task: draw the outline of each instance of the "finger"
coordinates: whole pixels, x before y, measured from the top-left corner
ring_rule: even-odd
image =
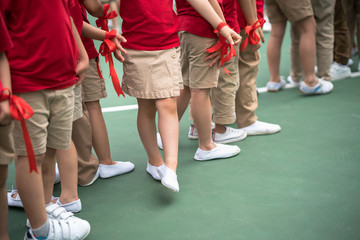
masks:
[[[127,42],[127,41],[122,35],[118,34],[117,33],[116,38],[122,42]]]
[[[216,53],[213,53],[206,57],[205,60],[206,61],[210,59],[212,59],[216,57],[219,53],[218,52],[214,52]]]
[[[209,65],[211,67],[219,61],[220,57],[218,57],[214,59],[213,60]]]

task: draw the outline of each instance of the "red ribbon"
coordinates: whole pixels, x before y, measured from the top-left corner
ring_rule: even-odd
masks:
[[[108,19],[112,19],[116,17],[117,17],[117,13],[114,11],[107,13],[109,11],[110,7],[110,5],[108,4],[104,4],[103,7],[103,16],[99,17],[96,21],[97,28],[98,27],[99,27],[103,30],[107,31],[108,32],[109,30],[108,25],[107,23]]]
[[[114,42],[109,39],[111,39],[116,37],[116,30],[112,30],[111,32],[106,32],[105,34],[105,38],[103,42],[100,46],[99,51],[100,54],[105,57],[105,63],[109,62],[110,75],[112,80],[113,85],[118,96],[123,95],[125,98],[125,96],[120,86],[120,83],[116,72],[114,67],[113,60],[111,53],[116,51],[116,46]]]
[[[222,36],[219,32],[223,27],[228,26],[226,23],[223,22],[218,25],[218,26],[214,31],[215,33],[219,33],[219,38],[219,39],[218,43],[214,46],[205,50],[209,53],[211,53],[215,52],[220,49],[220,61],[223,67],[226,74],[230,76],[229,73],[233,73],[231,72],[225,68],[225,63],[229,61],[233,56],[236,56],[236,52],[235,51],[234,46],[228,43],[227,42],[226,38]],[[228,49],[230,48],[230,50],[228,53]]]
[[[0,101],[9,100],[10,102],[10,111],[12,116],[15,120],[19,120],[21,123],[24,140],[25,141],[28,158],[30,170],[30,174],[33,170],[34,171],[38,173],[35,157],[32,145],[25,121],[25,119],[29,119],[33,114],[33,111],[31,107],[21,98],[17,96],[11,94],[11,92],[8,88],[4,88],[0,95]]]
[[[246,26],[245,29],[245,39],[241,45],[241,50],[244,51],[249,41],[250,43],[250,45],[256,45],[259,43],[260,39],[258,35],[255,31],[255,29],[256,29],[263,26],[266,21],[265,19],[261,18],[251,26]]]

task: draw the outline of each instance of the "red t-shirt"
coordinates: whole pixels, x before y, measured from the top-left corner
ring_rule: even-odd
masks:
[[[236,4],[237,0],[223,0],[223,7],[224,11],[223,12],[225,19],[227,23],[235,32],[239,33],[240,31],[239,23],[238,23],[237,19],[237,15]]]
[[[97,57],[99,54],[95,47],[93,40],[85,37],[81,36],[81,39],[88,55],[89,59],[93,59]],[[87,18],[87,12],[85,6],[83,5],[83,1],[85,0],[78,0],[80,4],[82,13],[83,21],[90,24],[90,23]]]
[[[241,29],[245,28],[247,25],[247,23],[244,16],[240,6],[238,2],[239,1],[236,1],[236,5],[238,20],[239,25]],[[257,15],[258,19],[263,18],[263,12],[264,0],[256,0]]]
[[[154,0],[150,1],[142,0],[134,0],[130,1],[126,0],[121,2],[120,6],[120,15],[123,20],[122,25],[122,35],[127,39],[127,43],[122,43],[123,47],[136,50],[152,51],[169,49],[180,45],[179,39],[177,33],[177,18],[173,8],[173,0]]]
[[[14,45],[8,52],[7,56],[9,61],[12,81],[12,89],[14,93],[29,92],[45,89],[60,89],[72,86],[76,80],[76,61],[75,56],[79,53],[73,36],[69,14],[69,2],[71,7],[74,0],[59,0],[55,1],[43,0],[37,0],[35,4],[33,0],[1,0],[0,9],[4,14],[5,22]]]
[[[176,3],[178,15],[178,31],[185,31],[201,37],[215,38],[219,38],[218,37],[214,32],[214,30],[210,23],[201,16],[186,0],[176,0]],[[220,5],[222,8],[223,1],[224,0],[217,0]]]
[[[80,36],[81,36],[81,33],[83,25],[83,20],[81,8],[80,3],[78,1],[74,0],[74,5],[69,9],[70,13],[70,15],[73,19],[75,25]]]
[[[10,38],[9,34],[3,19],[2,13],[0,11],[0,52],[4,52],[9,50],[13,45]],[[0,82],[0,93],[2,92],[3,88],[1,81]]]

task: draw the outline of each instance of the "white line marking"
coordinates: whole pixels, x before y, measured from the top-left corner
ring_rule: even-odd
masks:
[[[102,112],[113,112],[122,111],[131,110],[138,109],[138,105],[136,104],[132,105],[120,106],[114,107],[102,108]]]
[[[102,108],[102,112],[113,112],[122,111],[133,110],[138,109],[138,105],[136,104],[132,105],[120,106],[114,107]],[[258,93],[262,93],[267,92],[267,88],[265,87],[259,87],[261,88],[257,88]],[[298,87],[298,86],[291,84],[286,84],[284,88],[286,89]],[[358,77],[360,76],[360,71],[358,72],[354,72],[351,74],[351,78]],[[342,79],[331,80],[334,81],[345,79],[346,78],[340,78]]]

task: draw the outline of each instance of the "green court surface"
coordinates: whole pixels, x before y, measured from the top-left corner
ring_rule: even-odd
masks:
[[[193,156],[197,147],[197,141],[187,139],[187,133],[190,122],[187,112],[180,123],[180,138],[178,176],[180,187],[180,193],[172,193],[148,175],[145,170],[147,158],[136,129],[136,110],[104,112],[110,140],[112,156],[114,160],[131,161],[135,164],[135,170],[131,173],[109,179],[99,179],[90,187],[79,187],[79,194],[84,208],[77,216],[89,221],[92,227],[88,240],[110,239],[139,240],[233,240],[356,240],[360,239],[360,94],[360,77],[334,81],[334,92],[324,96],[303,97],[297,89],[287,89],[277,93],[259,93],[259,107],[256,113],[260,120],[280,124],[282,128],[281,133],[265,136],[251,136],[240,142],[236,143],[242,150],[238,156],[229,159],[204,162],[193,161]],[[9,208],[9,232],[12,240],[24,239],[26,216],[21,208]],[[104,108],[136,104],[136,100],[128,96],[117,98],[110,81],[108,77],[106,81],[109,96],[101,102]],[[258,87],[264,87],[269,77],[266,58],[266,43],[261,49],[262,59],[258,79]],[[287,34],[282,51],[281,73],[287,77],[289,70],[289,38]],[[15,183],[14,165],[10,165],[7,186],[10,190]],[[54,196],[59,196],[61,184],[56,184]],[[102,62],[104,76],[108,76],[108,67]],[[121,64],[116,64],[119,78],[122,74]],[[354,57],[355,66],[359,60]]]

